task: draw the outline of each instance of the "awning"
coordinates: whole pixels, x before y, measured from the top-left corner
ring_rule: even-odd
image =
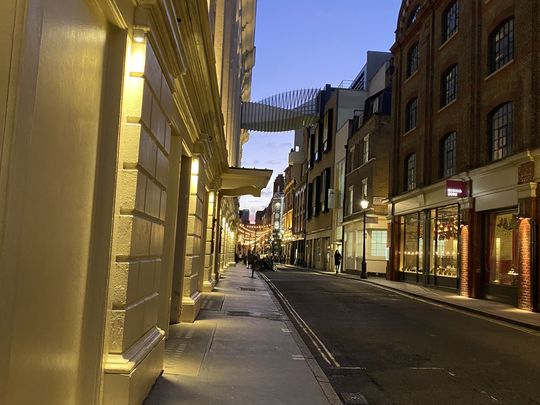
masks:
[[[268,169],[255,169],[232,167],[228,167],[222,175],[222,184],[220,193],[225,196],[233,196],[252,195],[256,197],[260,197],[262,189],[266,187],[272,174],[272,170]]]

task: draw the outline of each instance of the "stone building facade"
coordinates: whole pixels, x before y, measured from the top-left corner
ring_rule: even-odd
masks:
[[[238,169],[242,136],[238,112],[240,100],[249,99],[255,14],[255,0],[137,1],[7,1],[0,5],[2,30],[0,53],[9,57],[0,59],[0,151],[0,296],[2,310],[0,344],[0,404],[116,404],[141,403],[163,368],[164,343],[170,322],[194,322],[200,308],[201,292],[212,289],[229,262],[233,261],[238,204],[236,196],[243,193],[258,194],[270,177],[270,171]]]

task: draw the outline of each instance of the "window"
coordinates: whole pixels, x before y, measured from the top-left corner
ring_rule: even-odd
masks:
[[[489,256],[488,267],[484,281],[493,284],[508,286],[517,286],[519,273],[518,258],[519,251],[517,221],[517,212],[498,212],[489,214],[489,229],[488,246]]]
[[[441,84],[441,107],[445,106],[456,99],[457,91],[457,77],[458,71],[457,64],[453,64],[450,68],[446,70],[442,77]]]
[[[371,256],[386,257],[386,253],[387,231],[385,230],[371,230]]]
[[[310,219],[313,215],[314,210],[313,203],[314,202],[313,197],[313,192],[314,186],[313,188],[313,183],[309,183],[308,185],[307,192],[307,210],[306,215],[307,213],[307,219]]]
[[[407,77],[409,77],[418,70],[419,60],[419,55],[418,42],[417,42],[413,45],[412,45],[408,52],[407,57]]]
[[[413,152],[405,161],[405,191],[410,191],[416,188],[416,156]]]
[[[442,149],[442,177],[444,178],[449,177],[455,174],[456,152],[456,132],[451,132],[444,137],[441,143]]]
[[[490,114],[489,123],[489,135],[491,146],[491,160],[497,160],[502,159],[510,154],[512,150],[511,146],[513,125],[513,102],[508,102],[498,107]]]
[[[355,155],[355,145],[351,145],[349,149],[349,160],[348,165],[349,163],[349,168],[348,172],[350,172],[355,169],[355,163],[354,159]]]
[[[369,158],[369,134],[363,138],[363,147],[362,152],[363,150],[363,156],[362,160],[364,164],[368,162]]]
[[[409,102],[406,107],[406,121],[405,126],[406,132],[411,130],[415,128],[417,124],[417,98],[415,98]]]
[[[514,19],[510,18],[496,28],[489,38],[489,72],[491,73],[497,70],[512,60],[514,56]]]
[[[315,202],[314,207],[314,211],[313,216],[318,216],[321,210],[321,176],[317,176],[314,182],[314,200]]]
[[[368,195],[368,180],[367,178],[363,178],[362,181],[362,196],[361,194],[362,199],[367,199]]]
[[[349,186],[348,191],[348,213],[351,214],[353,213],[354,207],[354,186]]]
[[[458,1],[456,0],[447,7],[443,14],[442,21],[442,43],[446,42],[449,38],[457,32],[458,28],[458,18],[459,10]]]
[[[410,14],[408,19],[407,22],[407,27],[411,26],[413,24],[417,21],[418,16],[421,10],[421,8],[418,4],[418,6],[416,6]]]
[[[328,192],[330,188],[330,168],[327,168],[322,172],[321,177],[321,184],[322,182],[321,191],[322,192],[321,199],[321,211],[324,212],[328,212],[330,207],[328,205]]]
[[[313,160],[318,162],[321,158],[321,152],[320,154],[321,146],[321,140],[322,142],[321,136],[322,138],[321,133],[320,134],[321,129],[319,125],[316,125],[314,131],[313,139],[314,145],[313,150],[314,148],[314,155]]]
[[[322,140],[322,148],[324,153],[328,152],[331,148],[332,125],[333,119],[333,110],[329,109],[326,113],[324,117],[323,129]]]

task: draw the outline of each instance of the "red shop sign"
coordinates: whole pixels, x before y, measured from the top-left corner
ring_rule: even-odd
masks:
[[[446,183],[446,196],[449,197],[466,197],[467,195],[467,185],[464,181],[458,180],[447,180]]]

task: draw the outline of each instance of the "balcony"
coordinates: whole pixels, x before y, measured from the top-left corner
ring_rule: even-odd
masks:
[[[290,153],[289,151],[288,161],[289,165],[295,165],[304,163],[305,159],[304,154],[302,151],[291,151]]]

